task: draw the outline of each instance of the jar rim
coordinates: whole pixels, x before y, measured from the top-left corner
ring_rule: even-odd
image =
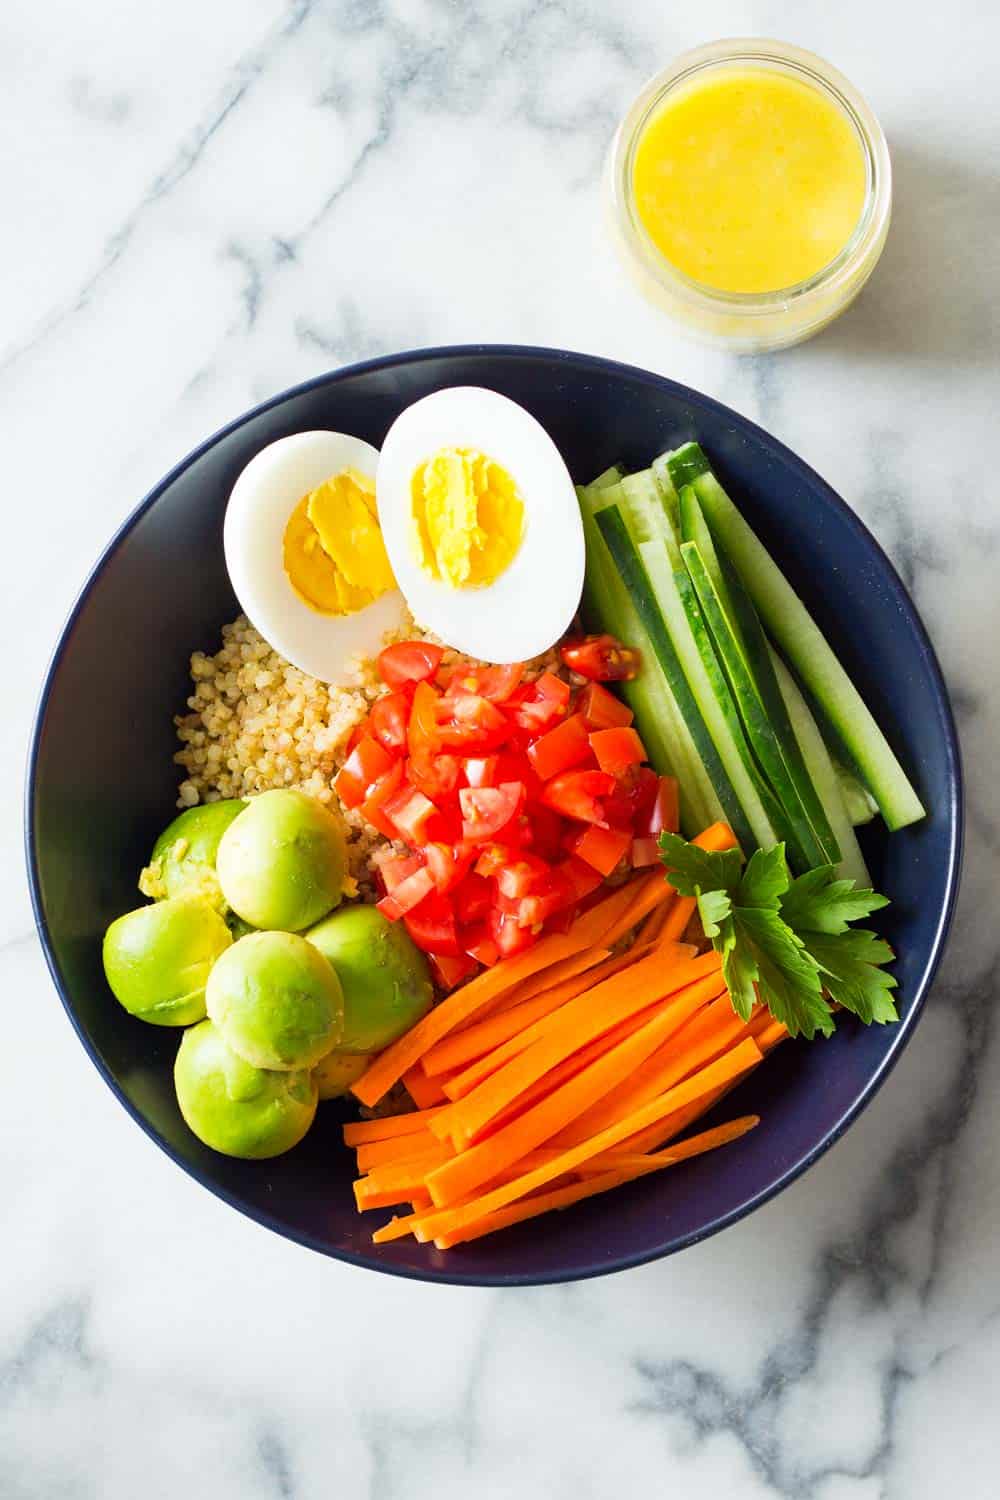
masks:
[[[668,66],[652,76],[638,93],[619,126],[611,150],[610,190],[626,247],[651,277],[670,293],[703,310],[750,318],[768,315],[795,305],[805,312],[811,299],[829,296],[842,281],[848,281],[871,253],[879,254],[891,211],[891,165],[886,140],[878,119],[860,92],[834,67],[809,50],[768,38],[727,38],[680,53]],[[731,292],[695,280],[670,262],[655,244],[637,212],[633,189],[634,158],[643,130],[667,97],[698,75],[735,64],[787,72],[821,91],[847,117],[855,131],[865,159],[866,197],[856,225],[837,255],[811,276],[789,286],[765,292]]]

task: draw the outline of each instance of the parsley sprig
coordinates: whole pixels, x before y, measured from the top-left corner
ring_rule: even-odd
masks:
[[[873,932],[848,925],[887,905],[889,899],[870,890],[856,890],[854,880],[836,878],[834,866],[820,866],[793,880],[788,869],[783,845],[754,853],[742,869],[739,850],[706,851],[672,833],[660,835],[661,855],[672,885],[680,894],[696,898],[704,932],[722,958],[723,973],[736,1013],[746,1021],[758,1000],[795,1036],[831,1035],[835,1027],[830,1001],[857,1015],[865,1024],[891,1022],[899,1019],[891,993],[897,981],[881,967],[895,957],[889,945]]]

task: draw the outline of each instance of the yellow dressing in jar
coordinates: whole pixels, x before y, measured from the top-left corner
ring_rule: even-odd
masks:
[[[694,79],[671,95],[645,126],[635,149],[633,187],[638,215],[658,250],[690,279],[721,291],[748,293],[776,291],[809,279],[833,261],[857,227],[866,194],[865,162],[856,130],[844,112],[812,85],[786,74],[758,68],[721,68]]]

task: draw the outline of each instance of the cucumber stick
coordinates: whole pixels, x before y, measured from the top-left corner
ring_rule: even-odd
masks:
[[[685,542],[680,549],[728,678],[753,749],[790,822],[796,841],[806,860],[806,867],[839,862],[841,852],[810,781],[782,701],[780,714],[775,714],[773,702],[765,703],[759,684],[762,673],[760,660],[751,663],[709,577],[697,545]],[[813,820],[814,807],[806,808],[799,790],[806,781],[819,815]],[[774,677],[768,660],[767,671]]]
[[[696,757],[693,745],[680,718],[643,625],[607,551],[593,515],[601,504],[600,492],[578,488],[586,547],[586,571],[582,611],[587,629],[610,632],[639,650],[643,664],[636,679],[618,684],[623,696],[635,714],[652,764],[659,773],[675,776],[679,782],[682,827],[689,838],[725,815]],[[698,769],[692,772],[692,761]]]
[[[768,848],[789,835],[777,803],[760,776],[747,743],[738,714],[677,543],[654,482],[641,475],[622,481],[620,509],[683,673],[757,845]]]
[[[844,800],[839,773],[833,762],[819,729],[802,694],[788,669],[772,649],[771,656],[773,667],[797,741],[840,847],[841,858],[837,868],[838,877],[854,879],[859,889],[870,889],[872,883]]]
[[[619,482],[623,476],[624,471],[620,465],[615,464],[610,466],[594,479],[586,488],[592,491],[602,489]]]
[[[720,485],[705,461],[703,469],[691,479],[717,546],[726,553],[737,570],[767,630],[822,711],[875,798],[890,830],[901,828],[925,816],[925,809],[873,716],[801,599],[784,577],[772,557]],[[696,466],[688,458],[687,473]]]
[[[597,512],[597,523],[619,574],[634,602],[667,682],[723,808],[724,815],[737,839],[744,848],[752,848],[757,841],[708,730],[681,666],[674,645],[639,552],[630,534],[620,507],[615,504]]]

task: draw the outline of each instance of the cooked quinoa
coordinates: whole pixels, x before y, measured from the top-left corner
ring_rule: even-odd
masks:
[[[374,700],[388,691],[379,678],[373,657],[352,661],[346,686],[332,687],[298,670],[277,653],[242,615],[222,630],[222,646],[213,657],[197,650],[190,659],[193,692],[186,702],[189,712],[175,719],[181,748],[174,757],[186,774],[178,789],[178,806],[184,808],[225,798],[248,797],[271,789],[294,787],[339,808],[332,783],[345,758],[345,748],[352,730],[367,715]],[[347,827],[349,876],[366,892],[379,856],[395,847],[365,823],[358,810],[340,809]],[[528,664],[526,677],[550,670],[566,677],[555,649]],[[412,624],[391,639],[437,639]],[[444,665],[463,659],[458,652],[445,650]]]

